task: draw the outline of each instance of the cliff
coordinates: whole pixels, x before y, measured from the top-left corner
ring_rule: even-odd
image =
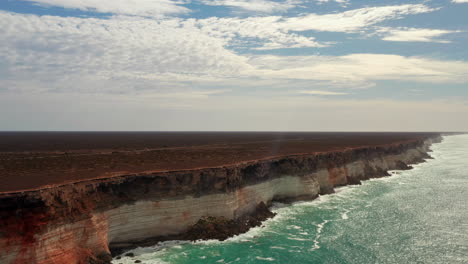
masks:
[[[0,263],[24,264],[39,263],[108,263],[111,248],[117,250],[139,244],[177,236],[198,225],[200,220],[209,217],[237,220],[253,214],[261,204],[268,204],[275,200],[313,199],[319,195],[333,192],[333,187],[350,184],[357,184],[366,179],[388,175],[387,171],[395,169],[409,169],[408,164],[418,163],[429,157],[428,152],[430,144],[439,141],[439,136],[380,146],[357,148],[340,151],[303,155],[292,155],[276,158],[237,163],[232,165],[209,168],[125,175],[104,179],[95,179],[35,190],[0,194]]]

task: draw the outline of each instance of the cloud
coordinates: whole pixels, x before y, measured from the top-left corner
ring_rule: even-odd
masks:
[[[349,0],[314,0],[317,2],[321,4],[323,3],[334,2],[338,3],[342,6],[344,7],[348,5],[349,4]]]
[[[302,1],[294,0],[288,0],[281,2],[272,1],[264,0],[201,0],[202,3],[206,5],[217,6],[224,6],[250,11],[260,12],[264,13],[283,12],[287,11],[287,10],[295,7]]]
[[[314,0],[321,3],[333,2],[342,3],[346,3],[350,1],[348,0]]]
[[[282,22],[280,17],[246,18],[245,25],[236,20],[214,18],[201,20],[176,18],[159,20],[134,17],[117,16],[107,19],[40,16],[0,12],[0,90],[8,92],[67,93],[87,93],[138,94],[155,95],[192,93],[196,90],[229,90],[267,87],[273,89],[291,89],[300,90],[306,88],[320,90],[323,86],[362,88],[371,87],[379,80],[399,80],[426,83],[467,83],[468,63],[463,61],[446,61],[420,57],[409,57],[386,54],[351,54],[344,56],[283,56],[238,54],[229,48],[242,38],[268,39],[269,43],[293,46],[288,41],[300,43],[302,35],[291,35],[276,28],[265,27],[262,32],[262,25]],[[203,92],[203,96],[211,97],[215,94]]]
[[[447,40],[437,39],[437,38],[444,35],[454,33],[458,33],[461,31],[449,30],[432,29],[412,28],[392,28],[384,27],[377,30],[377,34],[382,35],[382,40],[389,41],[412,42],[426,42],[447,43],[451,42]]]
[[[202,34],[218,40],[218,42],[231,48],[258,50],[269,50],[291,48],[317,48],[331,46],[333,42],[319,42],[312,36],[306,36],[301,32],[310,30],[323,31],[333,31],[350,33],[365,29],[369,26],[387,20],[400,18],[406,15],[430,12],[436,10],[422,4],[412,5],[369,7],[352,10],[340,13],[323,15],[313,14],[291,17],[272,16],[260,17],[249,17],[245,18],[231,17],[222,18],[214,17],[203,19],[167,19],[152,21],[156,28],[171,26],[179,30],[185,30],[194,34]],[[131,4],[132,8],[126,8],[127,1],[122,0],[116,4],[108,5],[101,1],[93,0],[73,0],[69,1],[55,0],[34,0],[43,3],[59,5],[65,3],[70,7],[85,8],[89,5],[101,12],[111,12],[113,8],[118,13],[129,14],[154,15],[158,12],[168,13],[168,9],[158,8],[161,2],[178,8],[170,10],[177,12],[179,6],[174,4],[183,2],[164,0],[142,0],[142,6]],[[122,21],[122,17],[116,17],[103,24],[111,23],[115,20]],[[296,0],[289,0],[281,3],[291,5],[297,2]],[[135,29],[137,34],[142,34],[141,30]],[[250,0],[248,6],[255,7]],[[152,23],[145,21],[146,26]],[[154,36],[150,31],[148,36]],[[232,0],[236,2],[245,0]],[[219,4],[224,2],[215,1]],[[141,17],[140,22],[145,20]],[[128,30],[127,24],[124,29]],[[277,4],[280,2],[271,2]]]
[[[184,22],[198,28],[204,33],[213,37],[221,38],[227,41],[229,46],[239,48],[248,47],[252,49],[267,50],[286,48],[315,47],[324,47],[330,44],[317,42],[314,37],[308,37],[295,33],[290,32],[282,28],[281,17],[277,16],[269,16],[267,17],[249,17],[244,19],[238,18],[219,18],[215,17],[197,20],[191,20]]]
[[[318,41],[313,37],[301,35],[301,32],[313,30],[318,31],[343,32],[350,33],[365,30],[370,26],[386,20],[397,19],[401,18],[406,15],[430,12],[436,10],[423,5],[418,4],[416,5],[384,6],[380,7],[371,7],[352,10],[340,13],[323,15],[313,14],[291,17],[272,16],[239,18],[235,17],[223,18],[214,17],[205,19],[190,19],[182,23],[197,27],[203,32],[211,36],[225,39],[233,47],[247,47],[258,50],[268,50],[288,48],[318,47],[326,47],[334,44],[330,42],[322,42]]]
[[[326,81],[331,85],[342,87],[359,87],[364,88],[372,86],[373,82],[381,80],[390,80],[407,81],[427,83],[464,83],[468,82],[468,76],[465,75],[468,70],[468,62],[460,61],[446,61],[420,57],[407,57],[398,55],[384,54],[350,54],[343,56],[277,56],[267,55],[251,57],[249,62],[260,72],[255,74],[279,78],[284,78],[298,80],[305,80]]]
[[[325,96],[340,95],[346,95],[350,93],[338,92],[327,91],[317,90],[303,90],[305,91],[301,91],[297,92],[300,94],[309,95],[321,95]]]
[[[189,0],[115,0],[110,3],[98,0],[24,0],[45,6],[57,6],[72,9],[77,9],[87,11],[125,15],[154,16],[182,14],[190,12],[190,10],[182,5],[192,2]],[[261,0],[197,0],[203,4],[211,6],[224,6],[244,11],[266,13],[283,12],[296,7],[305,1],[302,0],[285,0],[281,1]],[[316,0],[321,3],[333,1],[345,5],[349,0]]]
[[[125,15],[152,16],[158,16],[188,13],[190,10],[180,5],[187,3],[185,0],[114,0],[110,2],[99,0],[25,0],[42,5],[49,6],[56,6],[73,9],[77,9],[87,11]]]
[[[452,0],[452,2],[457,3],[468,3],[468,0]]]
[[[374,7],[369,7],[351,10],[340,13],[323,15],[311,14],[300,17],[293,17],[284,19],[281,26],[284,30],[301,31],[313,30],[320,31],[343,32],[354,32],[365,29],[366,27],[388,20],[400,19],[406,15],[411,15],[432,12],[439,9],[429,7],[422,4],[409,4],[405,5],[386,6]]]
[[[6,69],[5,76],[20,81],[11,83],[19,87],[27,80],[33,79],[44,84],[35,87],[51,87],[55,82],[57,87],[80,86],[84,89],[97,90],[101,89],[116,90],[137,86],[151,86],[155,89],[166,86],[168,82],[176,83],[185,81],[191,77],[209,76],[234,76],[245,67],[249,68],[246,59],[224,48],[225,43],[222,39],[211,37],[194,28],[180,26],[179,20],[156,21],[142,18],[116,17],[111,19],[73,18],[27,15],[0,12],[0,55],[3,59]]]

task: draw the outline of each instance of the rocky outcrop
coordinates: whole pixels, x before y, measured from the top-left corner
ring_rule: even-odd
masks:
[[[263,221],[276,215],[270,211],[264,202],[260,202],[252,213],[248,214],[236,219],[228,219],[224,217],[204,217],[199,220],[185,232],[181,234],[180,240],[189,240],[193,241],[202,239],[203,240],[211,239],[224,240],[235,235],[238,235],[247,232],[252,227],[260,226]]]
[[[343,151],[291,156],[242,163],[230,166],[148,174],[124,175],[107,179],[98,179],[24,192],[0,194],[0,263],[28,264],[33,263],[108,263],[111,249],[117,250],[164,239],[169,239],[185,234],[187,238],[196,239],[201,230],[206,229],[206,234],[223,239],[228,235],[239,233],[269,217],[263,205],[275,200],[288,201],[302,199],[313,199],[319,195],[333,192],[334,187],[349,184],[359,184],[362,180],[389,175],[386,171],[394,169],[409,169],[408,164],[418,163],[429,157],[427,153],[429,145],[441,138],[435,137],[382,146],[358,148]],[[231,234],[227,229],[236,229]]]

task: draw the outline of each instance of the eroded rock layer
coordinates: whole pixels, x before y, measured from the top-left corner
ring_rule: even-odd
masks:
[[[321,194],[331,193],[336,186],[355,184],[370,178],[386,176],[388,170],[411,168],[407,165],[420,162],[428,157],[429,144],[440,140],[440,136],[407,142],[375,147],[357,148],[344,151],[292,156],[237,164],[224,167],[120,176],[107,179],[97,179],[32,191],[0,194],[0,263],[26,264],[35,263],[108,263],[111,249],[126,248],[156,238],[169,238],[203,228],[200,219],[225,219],[221,226],[228,227],[232,224],[231,220],[245,219],[256,211],[261,204],[267,204],[275,200],[288,200],[311,199]]]

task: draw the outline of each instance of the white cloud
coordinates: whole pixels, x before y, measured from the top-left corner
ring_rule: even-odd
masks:
[[[428,42],[447,43],[451,43],[449,41],[437,38],[446,34],[457,33],[461,31],[447,30],[432,29],[414,28],[392,28],[384,27],[377,30],[377,34],[379,34],[383,36],[382,40],[390,41],[411,42]]]
[[[202,3],[206,5],[217,6],[225,6],[244,10],[251,11],[266,13],[280,12],[284,12],[292,8],[296,7],[301,1],[295,0],[288,0],[281,2],[272,1],[266,0],[201,0]]]
[[[452,0],[452,2],[457,3],[468,3],[468,0]]]
[[[349,2],[349,0],[314,0],[320,3],[336,2],[343,6],[346,6]]]
[[[316,47],[323,47],[329,45],[326,43],[321,43],[316,41],[314,37],[306,37],[296,33],[292,33],[282,28],[281,17],[277,16],[271,16],[267,17],[251,17],[243,19],[237,18],[218,18],[214,17],[200,20],[190,20],[185,22],[199,28],[203,32],[211,36],[221,38],[229,42],[230,46],[238,47],[249,46],[261,50],[267,50],[283,48]]]
[[[418,57],[407,57],[398,55],[380,54],[351,54],[344,56],[257,56],[251,57],[250,62],[262,75],[278,78],[285,78],[299,80],[329,81],[330,85],[358,87],[369,87],[374,81],[383,80],[392,80],[409,81],[427,83],[464,83],[468,82],[468,76],[465,75],[468,70],[468,62],[460,61],[447,61]]]
[[[47,6],[58,6],[66,8],[105,13],[110,13],[124,15],[154,16],[180,14],[191,11],[182,5],[192,2],[189,0],[115,0],[111,3],[98,0],[24,0]],[[304,0],[285,0],[281,1],[261,0],[198,0],[203,4],[213,6],[224,6],[236,9],[241,10],[265,13],[284,12],[299,5]],[[343,5],[347,3],[347,0],[316,0],[321,3],[332,1],[339,3]]]
[[[340,95],[346,95],[350,93],[338,92],[327,91],[317,90],[303,90],[298,92],[299,94],[312,95],[321,95],[325,96]]]
[[[4,58],[7,70],[6,76],[20,80],[34,80],[43,82],[45,88],[53,85],[50,79],[54,79],[56,86],[80,86],[84,89],[105,89],[114,90],[125,89],[125,86],[133,86],[140,80],[151,80],[153,83],[143,82],[139,86],[151,86],[155,89],[170,82],[174,83],[186,81],[192,76],[211,78],[210,76],[232,76],[249,67],[245,59],[224,48],[225,42],[221,39],[208,36],[195,28],[181,26],[179,20],[156,21],[148,19],[121,17],[110,19],[95,19],[69,18],[46,16],[25,15],[0,12],[0,57]],[[23,82],[19,81],[15,85],[20,87]]]
[[[51,92],[114,93],[163,94],[182,95],[188,93],[194,93],[193,89],[212,91],[216,89],[224,90],[245,89],[249,87],[263,87],[300,90],[305,87],[318,90],[325,86],[369,88],[378,80],[398,80],[428,83],[467,83],[468,62],[459,61],[445,61],[428,58],[378,54],[352,54],[345,56],[258,56],[237,54],[227,48],[241,37],[267,39],[274,45],[294,45],[310,39],[262,25],[281,23],[281,17],[271,17],[246,19],[243,25],[238,20],[216,19],[195,20],[173,19],[155,20],[136,17],[114,17],[110,19],[78,18],[28,15],[0,12],[0,89],[12,92]],[[197,96],[213,96],[205,92]]]
[[[405,15],[429,12],[436,10],[423,5],[411,5],[370,7],[352,10],[340,13],[322,15],[312,14],[286,18],[279,16],[236,18],[238,17],[219,18],[215,17],[203,19],[179,19],[154,21],[153,24],[164,24],[192,32],[202,33],[206,36],[218,39],[220,43],[226,44],[230,47],[244,48],[258,50],[269,50],[286,48],[321,47],[331,46],[332,42],[319,42],[312,36],[304,36],[299,32],[309,30],[347,32],[354,32],[365,29],[369,26],[390,19],[398,19]],[[106,5],[101,0],[96,2],[103,6],[94,6],[98,10],[104,11],[108,8],[117,8],[118,13],[139,14],[139,11],[123,8],[118,8],[114,5]],[[96,0],[72,0],[66,4],[78,7],[80,3],[83,9],[86,4],[91,5]],[[161,0],[145,0],[148,5],[155,4],[154,8],[144,8],[145,12],[156,12],[156,2]],[[63,0],[36,0],[40,1],[49,1],[58,5]],[[292,5],[296,0],[290,0],[290,2],[283,2]],[[136,33],[142,34],[137,28]],[[248,6],[254,6],[250,1]]]
[[[369,26],[388,20],[399,19],[407,15],[432,12],[438,10],[422,4],[409,4],[405,5],[387,6],[373,7],[369,7],[351,10],[340,13],[323,15],[311,14],[305,16],[286,18],[282,24],[282,28],[286,30],[301,31],[313,30],[322,31],[345,32],[355,32],[364,29]]]
[[[325,47],[333,44],[328,42],[319,42],[313,37],[306,37],[298,32],[312,30],[320,31],[343,32],[350,33],[363,30],[370,26],[386,20],[397,19],[405,15],[431,12],[435,10],[424,5],[416,5],[387,6],[377,7],[371,7],[352,10],[340,13],[322,15],[312,14],[295,17],[286,18],[279,16],[257,17],[238,18],[234,17],[230,18],[219,18],[215,17],[197,20],[193,19],[185,21],[185,24],[197,27],[202,31],[210,36],[222,38],[229,42],[233,46],[247,46],[260,50],[268,50],[284,48],[319,47]]]
[[[184,0],[114,0],[110,1],[96,0],[25,0],[43,5],[64,7],[65,8],[78,9],[86,11],[92,11],[104,13],[109,13],[125,15],[153,16],[157,16],[186,13],[190,10],[180,5],[187,2]]]

